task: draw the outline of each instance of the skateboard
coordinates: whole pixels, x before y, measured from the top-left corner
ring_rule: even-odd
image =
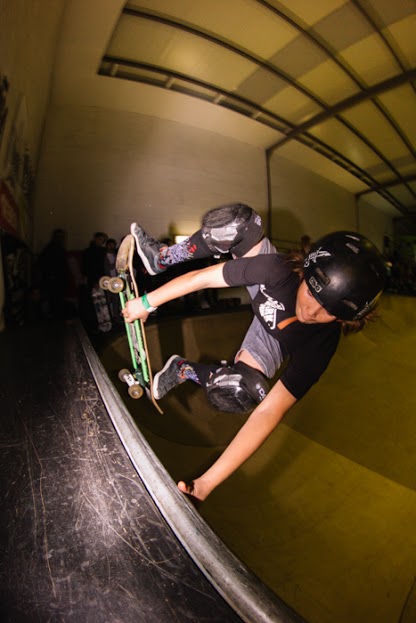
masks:
[[[120,380],[128,384],[128,394],[134,399],[140,398],[144,391],[160,414],[164,413],[156,402],[153,393],[153,381],[144,325],[142,319],[131,322],[124,321],[131,357],[133,372],[123,368],[118,375]],[[135,242],[133,237],[130,233],[121,241],[116,260],[116,266],[117,277],[104,277],[100,278],[100,287],[113,293],[119,295],[121,306],[124,310],[127,300],[139,297],[138,289],[134,274],[133,263],[135,248]]]
[[[105,294],[100,287],[94,286],[92,289],[92,298],[95,311],[97,319],[98,327],[99,331],[104,332],[109,332],[112,328],[112,324],[108,306]]]

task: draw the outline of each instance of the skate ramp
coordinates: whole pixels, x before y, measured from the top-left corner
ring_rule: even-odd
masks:
[[[339,349],[323,378],[289,414],[260,450],[201,506],[201,514],[228,546],[271,588],[310,623],[369,623],[409,623],[415,620],[416,526],[416,392],[414,388],[416,335],[416,299],[396,296],[383,296],[380,319],[363,333],[342,339]],[[218,413],[210,409],[200,391],[190,383],[184,384],[160,402],[166,414],[159,416],[146,400],[133,401],[126,396],[126,388],[116,378],[117,370],[128,362],[125,338],[119,337],[103,353],[103,363],[144,435],[174,479],[191,478],[202,472],[220,453],[244,421],[245,417]],[[244,311],[214,316],[163,320],[148,327],[149,342],[155,370],[174,352],[199,361],[231,360],[251,319],[250,312]]]
[[[1,553],[0,566],[1,589],[0,620],[11,623],[43,623],[47,621],[83,623],[158,623],[187,620],[194,623],[291,622],[298,621],[225,547],[176,488],[140,434],[105,373],[83,329],[49,321],[7,330],[0,335],[2,357],[0,361],[1,428],[0,487],[3,493],[0,520]]]

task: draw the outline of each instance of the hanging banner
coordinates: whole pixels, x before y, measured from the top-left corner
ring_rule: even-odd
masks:
[[[0,147],[2,140],[8,114],[7,99],[9,88],[9,83],[8,79],[6,75],[0,75]]]
[[[17,103],[11,124],[4,161],[4,171],[2,175],[3,183],[7,183],[6,197],[2,196],[3,203],[0,226],[8,232],[18,229],[15,234],[22,240],[29,244],[33,229],[32,198],[34,179],[33,169],[28,139],[28,115],[25,95],[21,92],[17,99]]]
[[[18,207],[5,181],[0,181],[0,228],[14,236],[19,237],[20,230],[19,221],[19,212]]]

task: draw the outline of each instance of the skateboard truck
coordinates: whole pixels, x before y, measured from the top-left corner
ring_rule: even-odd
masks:
[[[119,371],[118,376],[120,380],[128,385],[128,392],[131,397],[135,399],[140,398],[143,394],[143,389],[142,384],[136,380],[135,376],[127,369],[123,369]]]

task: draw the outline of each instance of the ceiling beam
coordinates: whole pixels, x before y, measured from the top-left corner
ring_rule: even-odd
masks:
[[[358,193],[354,196],[358,197],[374,192],[378,190],[386,189],[401,185],[402,182],[396,179],[394,180],[390,180],[383,183],[379,183],[373,187]],[[409,175],[402,178],[406,183],[410,183],[416,181],[416,174],[414,175]]]
[[[330,118],[335,118],[368,147],[397,176],[397,183],[402,183],[416,199],[416,191],[408,185],[407,181],[377,147],[355,127],[342,117],[343,112],[370,99],[398,136],[412,156],[416,158],[416,153],[412,144],[400,127],[376,97],[403,84],[412,84],[416,79],[416,69],[405,71],[376,85],[369,87],[348,66],[323,39],[300,23],[266,0],[257,0],[257,2],[276,14],[322,50],[330,60],[337,64],[355,83],[359,91],[352,96],[331,106],[292,77],[281,70],[277,66],[228,40],[221,38],[214,33],[196,27],[192,24],[159,13],[138,8],[127,4],[121,13],[137,18],[154,21],[206,40],[246,59],[262,69],[273,74],[303,94],[321,108],[321,112],[306,122],[297,126],[262,107],[256,103],[238,95],[184,74],[140,63],[131,63],[136,68],[142,67],[165,75],[171,88],[175,88],[170,78],[177,78],[188,83],[202,87],[213,92],[212,102],[244,114],[281,132],[284,136],[266,151],[270,154],[290,140],[297,140],[313,148],[369,185],[369,192],[378,187],[378,182],[372,176],[329,146],[308,134],[308,130]],[[386,46],[392,56],[403,70],[403,65],[394,49],[381,31],[373,17],[367,14],[358,0],[353,0],[354,4]],[[379,192],[389,196],[385,197],[399,210],[406,212],[406,207],[387,191],[380,188]],[[130,76],[133,80],[152,83],[150,77]],[[128,67],[127,59],[114,59],[112,60]],[[204,95],[192,91],[187,94],[206,99]],[[179,84],[176,90],[186,92]],[[112,58],[107,55],[104,60]]]
[[[398,87],[416,80],[416,68],[414,68],[365,89],[357,93],[316,115],[304,123],[299,125],[293,130],[288,133],[286,137],[274,145],[273,148],[279,147],[286,142],[307,131],[317,125],[331,118],[333,118],[345,111],[376,96]]]

